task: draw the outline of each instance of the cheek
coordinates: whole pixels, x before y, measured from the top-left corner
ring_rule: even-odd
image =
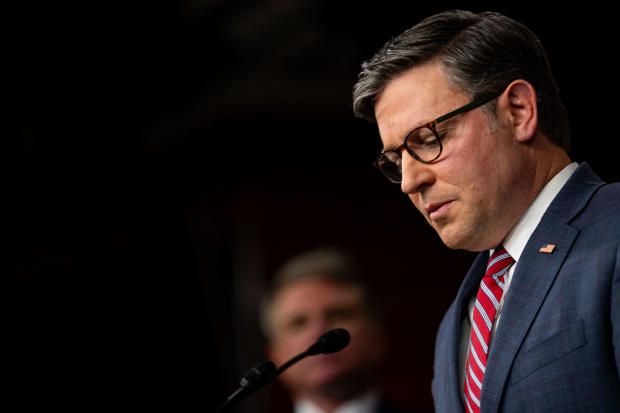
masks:
[[[376,335],[378,334],[378,330],[375,326],[371,320],[360,320],[356,322],[349,324],[348,329],[351,336],[351,345],[354,341],[358,344],[372,345]]]
[[[477,202],[484,201],[490,188],[494,187],[498,175],[503,169],[501,165],[497,165],[497,157],[493,155],[492,150],[484,150],[484,145],[477,146],[473,145],[463,145],[456,150],[450,161],[450,168],[445,168],[443,176],[446,183],[459,189],[460,195],[467,198],[471,201]],[[480,140],[485,141],[482,137]]]
[[[273,344],[270,349],[269,354],[270,359],[278,366],[279,366],[285,362],[290,358],[289,356],[290,350],[286,343],[278,342],[277,344]]]
[[[495,177],[494,173],[488,168],[484,168],[480,167],[481,163],[476,162],[471,164],[468,169],[463,168],[458,178],[461,184],[459,186],[462,190],[463,196],[467,197],[469,202],[483,202],[488,201],[488,197],[487,197],[489,189],[494,186],[493,182]]]
[[[419,193],[413,193],[415,194],[410,194],[408,195],[411,201],[417,210],[425,216],[427,216],[426,215],[423,208]]]
[[[307,343],[311,340],[305,338],[303,335],[297,335],[293,336],[289,336],[285,338],[281,338],[272,348],[271,354],[273,362],[279,366],[298,354],[306,350],[310,344]]]
[[[366,365],[373,365],[381,361],[384,356],[385,346],[383,341],[383,337],[379,335],[379,332],[371,328],[367,328],[356,332],[352,334],[351,341],[346,357],[349,361],[352,367]]]

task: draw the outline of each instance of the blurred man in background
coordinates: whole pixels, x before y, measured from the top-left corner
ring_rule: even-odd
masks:
[[[278,366],[305,350],[316,341],[319,336],[332,328],[345,328],[351,335],[350,344],[340,352],[306,358],[283,373],[280,379],[294,401],[294,413],[402,413],[406,411],[388,405],[384,397],[377,389],[375,381],[377,368],[386,355],[387,345],[384,333],[377,314],[369,300],[368,292],[359,279],[359,272],[351,258],[342,251],[334,249],[317,249],[294,257],[284,264],[274,277],[272,288],[264,301],[262,312],[263,329],[267,340],[267,351],[270,359]]]

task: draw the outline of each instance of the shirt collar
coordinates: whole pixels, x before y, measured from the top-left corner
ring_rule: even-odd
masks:
[[[505,238],[502,244],[515,261],[518,261],[523,250],[526,244],[542,218],[547,209],[555,197],[568,180],[573,173],[578,168],[578,163],[574,162],[564,168],[549,181],[538,194],[532,203],[521,217],[517,223]]]
[[[374,392],[369,392],[358,398],[347,401],[338,407],[333,413],[373,413],[378,405],[380,397],[377,392],[373,391]],[[307,399],[303,399],[296,402],[294,408],[294,413],[328,413],[318,407],[309,400]]]

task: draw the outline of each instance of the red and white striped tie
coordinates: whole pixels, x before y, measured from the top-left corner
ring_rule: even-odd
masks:
[[[474,309],[469,350],[469,355],[467,360],[464,389],[465,397],[465,407],[467,412],[478,413],[480,409],[481,390],[487,362],[490,338],[493,323],[498,306],[504,291],[504,276],[515,261],[502,246],[498,246],[490,258],[486,272],[480,284],[480,288],[477,295]]]

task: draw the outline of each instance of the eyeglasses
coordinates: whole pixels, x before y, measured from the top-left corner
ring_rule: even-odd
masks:
[[[469,111],[482,105],[500,96],[502,92],[485,96],[471,102],[432,121],[418,127],[409,132],[405,138],[403,144],[394,149],[383,150],[373,164],[393,183],[401,183],[402,179],[402,152],[405,148],[409,154],[417,160],[425,164],[429,164],[438,159],[442,152],[443,148],[441,141],[443,136],[438,133],[437,126],[438,124],[459,114]]]

